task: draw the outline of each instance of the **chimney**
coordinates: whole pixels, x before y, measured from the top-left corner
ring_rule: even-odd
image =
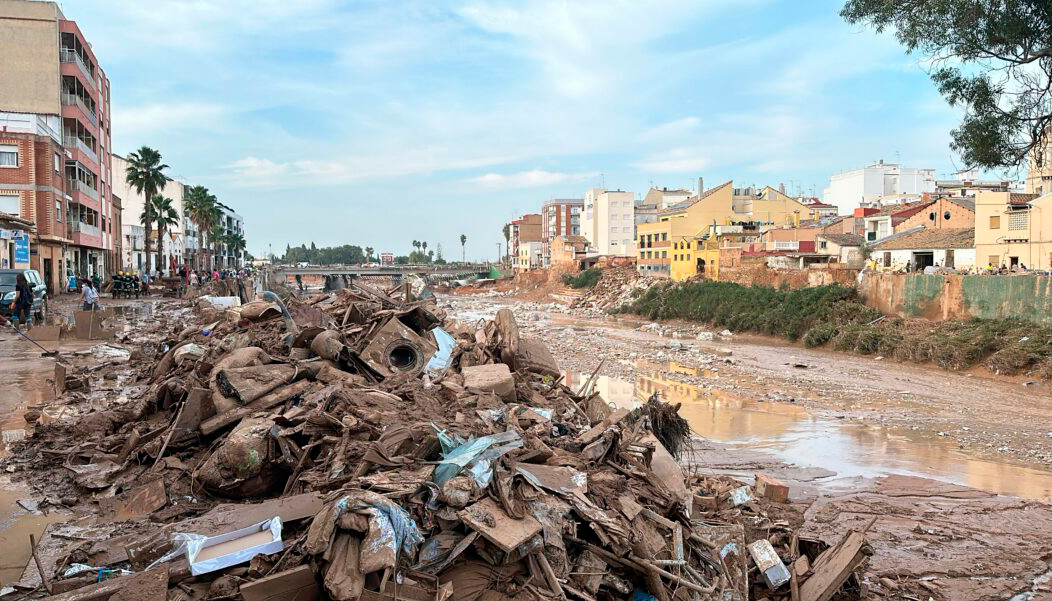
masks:
[[[704,191],[704,182],[703,177],[698,177],[697,188],[697,194],[700,198],[701,195]]]
[[[785,184],[783,183],[779,183],[779,185],[778,189],[781,194],[786,194]]]

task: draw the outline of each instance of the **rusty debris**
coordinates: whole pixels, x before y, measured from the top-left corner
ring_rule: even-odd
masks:
[[[49,527],[41,540],[39,570],[33,565],[2,599],[42,598],[44,582],[66,601],[138,598],[160,601],[366,599],[461,601],[516,599],[815,600],[858,597],[866,548],[862,532],[849,532],[842,543],[829,549],[817,541],[801,546],[788,523],[767,517],[766,502],[787,503],[787,487],[761,475],[755,488],[726,476],[700,476],[684,460],[691,435],[677,408],[654,397],[638,408],[612,408],[588,385],[578,392],[564,385],[557,363],[542,341],[521,336],[510,311],[502,310],[494,321],[456,323],[427,301],[407,302],[403,292],[353,284],[339,291],[276,303],[275,296],[231,306],[172,300],[153,331],[125,341],[133,360],[77,355],[55,367],[56,404],[70,407],[69,417],[37,425],[6,461],[9,471],[25,475],[59,472],[63,495],[46,497],[51,503],[90,508],[94,519]],[[89,339],[112,333],[88,319]]]

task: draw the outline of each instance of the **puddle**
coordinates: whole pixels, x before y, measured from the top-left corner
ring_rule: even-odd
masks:
[[[28,535],[32,534],[38,538],[48,524],[68,520],[70,516],[54,512],[46,514],[39,512],[31,512],[17,502],[30,500],[31,496],[25,488],[6,479],[0,479],[0,546],[4,551],[0,556],[0,587],[18,581],[31,555]]]
[[[968,486],[993,493],[1040,500],[1052,500],[1052,472],[1006,463],[972,458],[961,452],[952,441],[913,430],[868,425],[815,416],[805,409],[791,404],[752,401],[727,392],[670,380],[645,371],[642,364],[633,382],[603,376],[597,377],[596,388],[605,400],[618,406],[630,407],[642,402],[657,391],[667,402],[682,403],[680,413],[699,436],[733,446],[771,453],[783,461],[806,467],[820,467],[835,471],[840,476],[876,476],[886,474],[899,474],[926,477]],[[701,377],[716,375],[674,365],[660,368]],[[589,374],[568,373],[566,381],[571,388],[578,389]]]

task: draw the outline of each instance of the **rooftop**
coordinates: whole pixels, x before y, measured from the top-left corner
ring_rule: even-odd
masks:
[[[974,228],[957,228],[933,229],[918,227],[892,235],[874,244],[872,248],[879,250],[947,249],[974,248]]]
[[[846,233],[824,233],[818,235],[819,238],[831,242],[840,246],[861,246],[864,244],[864,240],[862,236],[856,234]]]
[[[669,207],[659,212],[659,215],[666,215],[678,213],[690,207],[719,190],[731,185],[733,181],[728,181],[721,185],[707,190],[699,196],[692,196]]]

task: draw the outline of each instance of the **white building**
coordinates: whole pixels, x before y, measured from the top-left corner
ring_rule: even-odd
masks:
[[[528,271],[542,267],[542,243],[538,241],[531,241],[529,242],[521,242],[518,247],[517,258],[515,266],[518,271]]]
[[[632,256],[636,255],[635,238],[635,200],[632,193],[618,190],[614,191],[595,188],[586,191],[584,209],[581,220],[581,233],[589,242],[599,255]]]
[[[224,230],[224,234],[228,235],[236,233],[244,237],[245,232],[244,227],[244,219],[231,208],[221,203],[217,203],[222,212],[222,216],[220,224]],[[244,267],[245,261],[245,251],[240,251],[235,254],[227,244],[220,244],[220,266],[226,268],[239,268]]]
[[[121,198],[122,204],[121,212],[123,244],[122,268],[133,270],[143,269],[145,265],[144,246],[144,229],[141,222],[141,218],[145,204],[145,198],[127,183],[125,176],[129,161],[118,155],[111,155],[112,171],[115,175],[113,185],[113,193]],[[173,263],[177,267],[183,265],[186,251],[186,244],[184,210],[184,195],[185,185],[181,182],[171,179],[160,193],[171,200],[173,207],[179,216],[177,224],[166,230],[163,251],[165,256],[170,258],[167,263],[160,266],[166,274]],[[151,236],[151,266],[156,270],[157,233],[154,225]]]
[[[906,196],[918,196],[936,191],[936,169],[910,168],[895,164],[880,162],[863,168],[837,174],[830,177],[830,183],[824,192],[823,199],[825,203],[835,205],[841,214],[850,214],[855,208],[865,204],[875,203],[883,197]]]

